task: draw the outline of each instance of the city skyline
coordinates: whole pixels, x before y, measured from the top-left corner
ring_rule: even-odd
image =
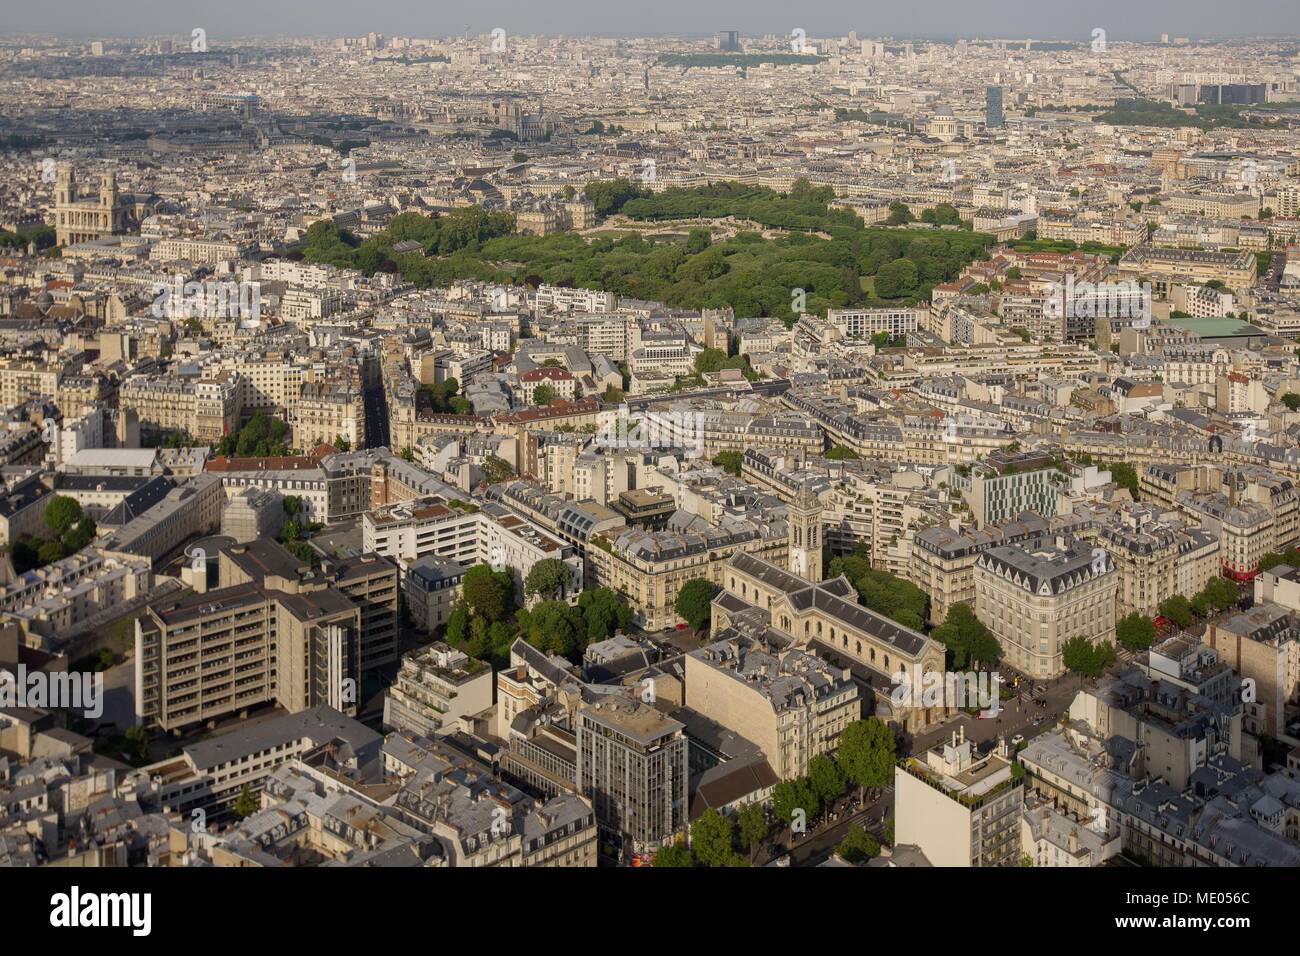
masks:
[[[24,872],[4,899],[25,922],[113,927],[184,943],[201,924],[200,901],[263,901],[257,932],[316,948],[310,931],[418,917],[432,936],[500,910],[530,938],[605,920],[611,894],[552,889],[645,866],[716,884],[723,870],[825,869],[844,897],[867,881],[891,913],[865,941],[938,932],[935,915],[1003,914],[1011,933],[1287,927],[1286,881],[1261,872],[1300,868],[1300,11],[1278,5],[875,5],[499,3],[465,7],[177,2],[25,9],[6,29],[53,23],[64,35],[0,36],[0,867]],[[491,870],[515,892],[479,909],[439,905],[469,886],[464,869]],[[324,869],[349,902],[321,919],[319,884],[301,869]],[[812,938],[822,909],[777,920]],[[278,886],[253,898],[259,868]]]
[[[479,4],[464,13],[428,9],[417,3],[357,5],[346,0],[305,3],[296,0],[271,7],[245,0],[227,2],[132,0],[107,8],[91,0],[72,0],[55,7],[28,7],[10,13],[4,34],[45,33],[68,36],[146,36],[187,32],[199,25],[213,37],[316,36],[375,31],[408,36],[456,36],[467,28],[480,35],[499,27],[520,35],[623,36],[711,36],[722,30],[738,29],[743,36],[786,35],[798,27],[813,35],[841,36],[852,30],[864,36],[951,40],[961,37],[1058,40],[1085,39],[1099,26],[1117,40],[1155,41],[1163,33],[1196,38],[1283,37],[1300,31],[1300,10],[1285,0],[1269,0],[1234,10],[1232,29],[1225,29],[1220,4],[1207,0],[1179,3],[1167,0],[1135,6],[1112,0],[1087,5],[1019,2],[976,8],[960,0],[935,0],[922,10],[882,3],[867,6],[820,0],[793,9],[783,2],[712,4],[706,11],[676,0],[654,5],[653,12],[613,8],[585,0],[554,0],[545,6],[521,2]],[[301,30],[305,16],[312,29]]]

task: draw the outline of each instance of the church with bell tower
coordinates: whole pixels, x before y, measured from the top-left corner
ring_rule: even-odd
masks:
[[[823,539],[822,518],[823,508],[811,486],[806,483],[801,485],[788,510],[789,571],[811,582],[820,582],[823,576],[822,549]]]
[[[115,174],[110,172],[101,176],[98,193],[81,195],[78,182],[71,166],[65,165],[59,168],[55,186],[55,220],[57,245],[63,246],[129,232],[135,225],[134,197],[119,195]]]

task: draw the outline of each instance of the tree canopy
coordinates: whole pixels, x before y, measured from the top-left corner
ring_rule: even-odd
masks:
[[[838,762],[849,780],[860,787],[884,788],[892,784],[897,746],[897,741],[893,730],[874,716],[849,724],[841,734],[836,754]]]
[[[1117,639],[1120,644],[1130,651],[1138,652],[1149,649],[1154,641],[1156,630],[1152,619],[1137,612],[1132,612],[1119,621],[1116,628]]]
[[[485,619],[490,623],[501,620],[512,607],[514,595],[514,578],[510,570],[494,571],[489,565],[480,564],[472,567],[466,572],[462,580],[462,590],[463,598],[472,613]]]
[[[711,619],[711,603],[718,590],[717,586],[708,580],[697,578],[686,582],[678,593],[674,606],[676,613],[681,617],[695,630],[700,630],[707,626]]]
[[[1099,678],[1107,667],[1114,663],[1116,658],[1113,646],[1104,642],[1094,643],[1083,636],[1077,636],[1066,641],[1062,648],[1062,660],[1067,669],[1084,677]]]
[[[879,855],[881,848],[879,842],[872,836],[859,824],[851,825],[836,850],[837,855],[848,862],[855,864],[865,862]]]
[[[970,665],[980,664],[989,667],[997,666],[1002,654],[1000,644],[989,629],[980,621],[968,604],[956,601],[949,608],[943,623],[931,631],[931,637],[943,644],[947,650],[950,666],[960,671]]]
[[[867,228],[850,209],[830,206],[827,191],[798,182],[788,194],[732,182],[649,194],[626,179],[589,184],[584,190],[602,216],[618,212],[639,221],[732,217],[757,226],[791,231],[769,240],[756,231],[744,231],[728,239],[707,241],[699,230],[678,241],[632,235],[616,239],[563,233],[541,236],[513,234],[513,216],[472,207],[435,217],[403,212],[380,233],[363,241],[325,220],[309,228],[303,250],[304,259],[364,271],[393,271],[417,287],[447,286],[459,278],[520,285],[526,281],[609,291],[622,296],[657,299],[674,308],[733,308],[738,315],[778,317],[792,324],[800,311],[822,314],[829,308],[928,300],[934,284],[954,279],[971,260],[986,258],[994,237],[965,230]],[[405,239],[421,242],[422,250],[395,254],[393,247]],[[876,277],[873,299],[864,290],[863,278]],[[802,301],[792,296],[794,288],[805,292]]]
[[[224,436],[218,443],[215,449],[217,455],[231,457],[262,457],[283,456],[290,453],[291,430],[286,423],[270,416],[259,408],[239,431]],[[322,442],[327,441],[329,436],[319,435],[314,437]]]
[[[572,570],[561,559],[543,559],[535,563],[525,578],[524,589],[527,596],[540,595],[550,599],[563,598],[567,589],[572,583]]]

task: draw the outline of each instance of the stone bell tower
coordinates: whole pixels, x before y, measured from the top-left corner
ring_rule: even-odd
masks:
[[[822,519],[823,507],[810,486],[804,482],[788,509],[788,523],[789,571],[813,582],[821,581],[823,576],[822,553]]]

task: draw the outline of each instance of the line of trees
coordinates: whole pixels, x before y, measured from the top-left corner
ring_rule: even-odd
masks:
[[[811,759],[807,776],[779,782],[774,789],[771,810],[759,802],[748,804],[731,816],[709,807],[690,827],[690,843],[679,842],[656,851],[654,867],[733,867],[750,865],[758,848],[771,837],[773,828],[779,822],[790,826],[795,820],[808,825],[852,786],[882,788],[892,785],[898,742],[893,730],[874,716],[851,724],[842,732],[835,755],[821,754]],[[837,852],[853,863],[878,854],[879,844],[859,827],[850,829]]]

